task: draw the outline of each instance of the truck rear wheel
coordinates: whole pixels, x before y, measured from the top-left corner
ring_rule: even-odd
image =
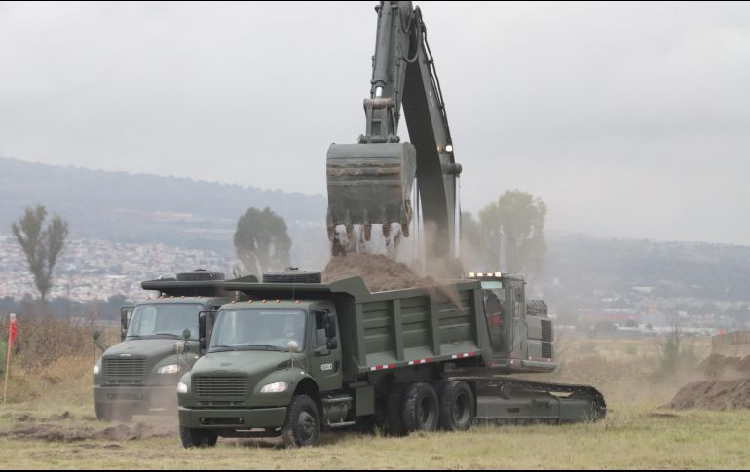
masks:
[[[438,383],[437,389],[439,396],[439,426],[443,429],[449,431],[464,431],[469,429],[474,415],[475,406],[473,393],[468,383],[461,381],[457,382],[453,381],[447,381]]]
[[[214,432],[195,428],[187,428],[179,427],[179,434],[183,447],[187,449],[197,447],[213,447],[216,445],[218,437]]]
[[[439,407],[437,394],[430,384],[421,382],[416,382],[409,385],[404,397],[402,413],[402,417],[404,429],[408,432],[417,430],[426,431],[433,431],[437,429],[439,418]]]
[[[293,397],[287,411],[287,416],[281,432],[284,444],[288,447],[298,447],[313,446],[317,445],[320,435],[320,417],[318,407],[315,401],[310,397],[306,395],[297,395]]]

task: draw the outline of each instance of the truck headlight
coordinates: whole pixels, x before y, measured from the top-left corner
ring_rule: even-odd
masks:
[[[93,373],[94,375],[98,375],[100,372],[100,368],[98,364],[95,364],[93,369]]]
[[[161,367],[157,370],[157,374],[175,374],[179,372],[180,370],[180,366],[176,364],[171,364],[173,365],[169,365]]]
[[[262,393],[279,393],[285,391],[288,387],[288,383],[284,381],[280,381],[276,382],[270,383],[263,386],[260,391]]]
[[[179,381],[177,385],[177,392],[181,394],[186,394],[188,393],[188,389],[187,385],[183,382]]]

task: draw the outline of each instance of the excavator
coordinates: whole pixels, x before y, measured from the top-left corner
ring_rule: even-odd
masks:
[[[458,259],[460,216],[459,180],[463,167],[456,160],[444,102],[427,36],[427,31],[421,10],[408,1],[383,1],[375,8],[378,16],[376,45],[369,98],[364,99],[365,131],[355,144],[331,144],[326,161],[328,197],[326,224],[333,255],[344,255],[351,252],[367,252],[373,225],[380,225],[391,257],[400,238],[410,236],[410,226],[419,232],[421,218],[424,228],[424,257],[428,274],[443,261]],[[556,420],[563,422],[578,405],[585,405],[594,419],[606,416],[606,403],[602,394],[592,386],[554,383],[519,379],[514,374],[549,374],[556,370],[552,321],[542,300],[526,299],[524,278],[498,272],[468,272],[463,281],[478,281],[482,290],[488,332],[495,357],[477,369],[460,368],[444,373],[446,380],[476,382],[493,395],[492,404],[501,409],[486,417],[513,420],[515,414],[531,420],[544,420],[549,412],[534,409],[551,398],[560,409]],[[397,130],[403,108],[411,143],[402,143]]]
[[[425,261],[458,257],[458,232],[460,215],[458,181],[463,167],[456,161],[444,102],[427,36],[427,31],[420,8],[407,1],[385,1],[375,8],[378,15],[376,48],[372,61],[373,69],[369,98],[364,98],[365,133],[359,136],[356,144],[331,144],[327,154],[327,179],[328,201],[326,224],[333,255],[367,251],[365,242],[371,240],[373,224],[380,226],[390,255],[394,252],[401,238],[409,236],[411,222],[418,233],[421,219],[424,223]],[[411,143],[401,142],[398,130],[402,107]]]

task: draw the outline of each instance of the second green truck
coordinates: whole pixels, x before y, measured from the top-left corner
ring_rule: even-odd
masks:
[[[371,293],[357,277],[328,284],[291,282],[282,280],[274,283],[224,282],[224,290],[242,293],[244,301],[226,304],[214,313],[205,313],[201,325],[201,338],[210,340],[204,347],[208,351],[177,384],[180,436],[184,447],[213,446],[219,437],[281,436],[287,445],[308,446],[317,444],[321,429],[374,424],[394,435],[416,430],[464,430],[477,420],[570,422],[597,419],[606,415],[606,403],[594,387],[523,380],[508,376],[515,373],[543,373],[555,370],[551,322],[543,302],[525,299],[523,279],[494,273],[470,274],[470,279],[434,287]]]

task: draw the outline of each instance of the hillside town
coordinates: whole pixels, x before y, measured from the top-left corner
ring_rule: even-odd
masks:
[[[96,239],[74,239],[70,238],[56,267],[55,284],[48,298],[61,297],[80,302],[95,300],[106,300],[112,296],[123,295],[130,300],[139,300],[145,295],[140,286],[140,281],[171,276],[177,272],[194,270],[200,268],[219,271],[231,271],[231,260],[210,250],[187,249],[156,243],[119,243]],[[18,299],[28,294],[36,298],[33,280],[21,248],[13,236],[7,233],[0,233],[0,298],[8,297]]]

